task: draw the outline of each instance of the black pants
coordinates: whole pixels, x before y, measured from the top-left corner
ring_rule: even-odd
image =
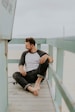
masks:
[[[26,89],[30,84],[31,83],[35,83],[35,81],[36,81],[38,77],[42,77],[44,79],[46,75],[46,71],[49,65],[48,58],[45,62],[45,63],[39,65],[39,67],[35,70],[34,70],[27,72],[26,76],[21,76],[23,75],[19,72],[15,72],[13,75],[13,77],[17,82],[18,83],[24,88]]]

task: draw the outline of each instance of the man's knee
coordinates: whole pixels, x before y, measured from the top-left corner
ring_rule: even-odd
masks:
[[[20,74],[19,72],[16,72],[12,75],[14,79],[17,79]]]
[[[47,69],[49,65],[48,59],[46,59],[46,61],[42,64],[39,65],[38,69],[38,73],[41,74],[45,74]]]
[[[44,65],[48,67],[49,66],[49,62],[47,58],[44,63]]]
[[[47,58],[44,63],[40,64],[42,69],[47,68],[48,68],[49,64],[49,62]]]

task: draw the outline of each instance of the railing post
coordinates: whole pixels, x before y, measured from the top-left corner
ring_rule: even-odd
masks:
[[[41,49],[41,44],[37,44],[37,48],[40,49]]]
[[[56,65],[56,72],[57,74],[60,79],[60,83],[62,83],[63,73],[63,60],[64,54],[63,49],[57,48],[57,58],[56,62],[57,60]],[[59,108],[60,112],[62,111],[62,98],[58,90],[57,86],[56,85],[55,92],[55,101],[57,104]]]
[[[50,45],[48,45],[48,53],[52,58],[53,56],[53,47]],[[52,85],[52,74],[49,68],[48,71],[48,79],[51,85]]]
[[[0,40],[0,112],[7,112],[8,110],[8,80],[7,67],[7,44],[8,42],[4,40]]]

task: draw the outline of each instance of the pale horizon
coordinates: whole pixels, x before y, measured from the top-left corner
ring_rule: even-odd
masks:
[[[16,38],[14,37],[19,38],[19,37],[22,38],[22,36],[32,36],[36,38],[51,38],[67,36],[75,36],[75,7],[74,3],[75,5],[75,0],[60,0],[62,1],[58,0],[37,0],[39,1],[34,0],[30,1],[32,0],[17,0],[17,4],[16,9],[14,22],[13,31],[13,36],[11,37]]]

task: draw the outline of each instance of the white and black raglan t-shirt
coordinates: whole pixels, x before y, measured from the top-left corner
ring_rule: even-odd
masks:
[[[37,51],[33,53],[31,52],[26,51],[22,53],[21,59],[20,60],[19,65],[25,65],[25,68],[26,72],[37,69],[39,65],[40,57],[44,55],[44,54],[48,54],[43,51],[39,50],[37,50]]]

